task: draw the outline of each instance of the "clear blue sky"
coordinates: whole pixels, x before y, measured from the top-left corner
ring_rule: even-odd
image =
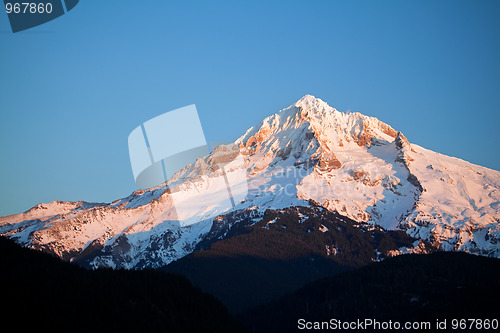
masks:
[[[71,12],[49,23],[21,33],[11,34],[6,13],[0,12],[0,104],[1,122],[0,143],[0,215],[21,212],[40,202],[63,200],[109,201],[126,196],[136,188],[128,159],[127,135],[142,122],[167,111],[190,104],[196,104],[208,141],[232,141],[266,116],[291,104],[307,93],[321,98],[341,111],[356,111],[376,117],[404,133],[410,141],[430,149],[500,171],[500,19],[500,1],[199,1],[112,1],[82,0]]]

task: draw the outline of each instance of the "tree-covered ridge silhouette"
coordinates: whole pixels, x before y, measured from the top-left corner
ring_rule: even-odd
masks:
[[[298,332],[298,319],[302,318],[311,322],[320,322],[338,319],[344,321],[353,321],[371,318],[380,321],[397,321],[401,322],[428,321],[435,325],[436,320],[448,320],[448,331],[452,332],[451,319],[499,319],[500,307],[498,300],[500,296],[500,260],[455,252],[439,252],[431,254],[410,254],[387,259],[381,262],[313,282],[296,291],[277,300],[245,312],[238,317],[254,332]]]
[[[183,277],[159,271],[149,270],[136,271],[101,269],[91,271],[41,252],[24,248],[5,238],[0,236],[0,265],[3,271],[0,275],[1,297],[3,309],[0,313],[3,325],[10,322],[18,331],[84,332],[245,332],[244,328],[229,315],[223,305],[213,297],[192,286],[190,282]]]

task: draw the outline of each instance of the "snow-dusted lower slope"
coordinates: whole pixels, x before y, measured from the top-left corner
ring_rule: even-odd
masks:
[[[220,228],[221,217],[232,211],[237,212],[231,223],[258,221],[265,210],[308,205],[313,202],[357,221],[377,224],[387,229],[401,229],[417,239],[424,239],[445,250],[461,250],[487,256],[500,257],[500,172],[436,153],[410,143],[402,134],[375,118],[356,113],[341,113],[314,96],[306,95],[295,104],[265,119],[257,126],[251,128],[233,144],[217,148],[212,153],[179,171],[166,183],[148,190],[136,191],[128,197],[109,204],[58,202],[38,205],[24,213],[0,218],[0,233],[15,239],[21,244],[54,253],[68,260],[75,260],[91,266],[129,267],[158,267],[188,254],[216,226]]]
[[[190,188],[174,192],[163,185],[153,189],[136,191],[128,197],[105,205],[80,202],[55,202],[37,205],[25,213],[0,218],[0,233],[10,237],[24,245],[56,254],[66,260],[77,260],[93,267],[103,266],[110,267],[155,267],[164,265],[191,252],[202,236],[210,230],[213,218],[226,212],[226,208],[218,209],[217,196],[213,194],[218,188],[210,188],[206,191]],[[216,203],[206,206],[204,213],[194,210],[192,216],[184,216],[184,220],[179,220],[173,200],[181,201],[188,205],[192,202],[190,198],[200,196],[200,192],[205,194],[205,204],[211,200]],[[195,219],[190,224],[180,225],[191,219]],[[200,206],[192,203],[193,207]]]

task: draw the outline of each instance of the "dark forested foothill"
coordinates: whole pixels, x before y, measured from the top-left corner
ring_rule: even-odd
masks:
[[[215,298],[193,287],[188,280],[180,276],[153,270],[134,271],[103,269],[92,271],[85,269],[40,252],[20,247],[11,240],[0,237],[0,293],[2,308],[0,315],[2,325],[8,325],[10,331],[21,332],[29,331],[74,332],[245,332],[244,328],[233,320],[224,307]]]
[[[462,253],[441,252],[425,255],[404,255],[392,258],[355,270],[343,273],[311,283],[295,292],[275,301],[246,312],[237,316],[254,332],[287,332],[305,331],[299,329],[298,320],[302,319],[311,323],[329,321],[333,319],[346,322],[368,319],[374,319],[380,322],[429,322],[433,325],[431,331],[456,332],[451,325],[453,319],[464,319],[499,320],[500,306],[500,260]],[[437,320],[447,319],[447,330],[437,330],[435,325]],[[373,331],[365,328],[362,332]],[[468,328],[463,331],[476,331]],[[379,332],[388,330],[374,330]]]

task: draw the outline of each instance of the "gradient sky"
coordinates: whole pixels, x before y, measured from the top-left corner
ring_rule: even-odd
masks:
[[[82,0],[71,12],[51,22],[27,31],[12,35],[5,12],[0,12],[0,106],[1,122],[0,143],[0,216],[25,211],[37,203],[58,200],[110,201],[126,196],[136,189],[128,156],[127,137],[136,126],[162,113],[191,104],[196,104],[208,141],[232,141],[265,117],[293,103],[307,93],[315,95],[341,111],[356,111],[376,117],[403,132],[410,141],[432,150],[500,171],[500,19],[500,1],[211,1],[112,1]]]

